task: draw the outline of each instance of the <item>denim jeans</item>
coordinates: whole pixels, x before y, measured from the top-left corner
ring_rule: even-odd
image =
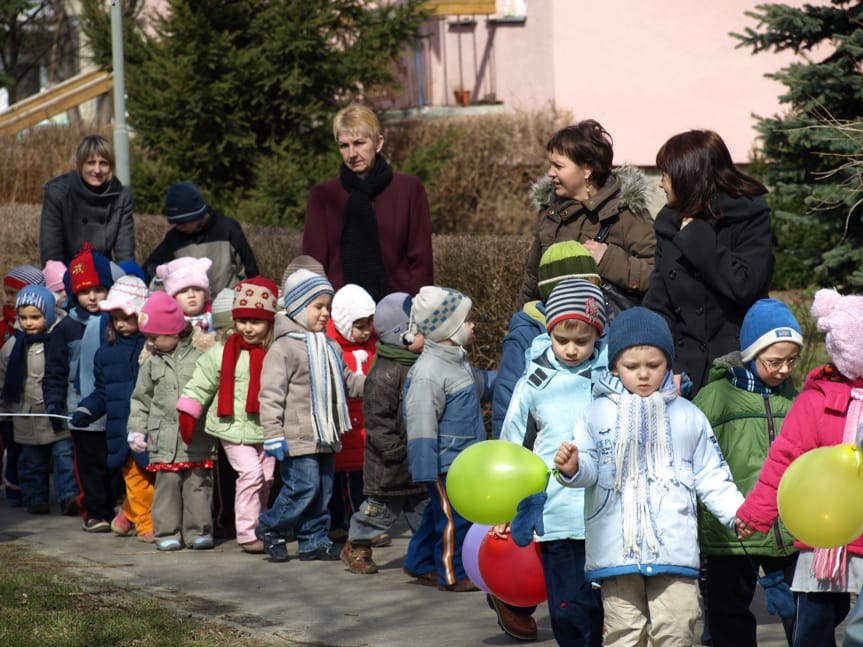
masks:
[[[329,501],[332,495],[335,459],[334,453],[322,453],[294,457],[290,455],[281,461],[279,467],[283,485],[272,507],[259,516],[259,528],[265,532],[283,532],[293,528],[298,542],[299,553],[308,552],[331,545],[328,532],[330,526]]]
[[[416,535],[428,503],[428,497],[424,494],[408,495],[384,496],[378,495],[370,496],[364,500],[355,514],[351,517],[349,535],[348,539],[352,544],[363,545],[369,545],[372,539],[387,531],[394,525],[401,515],[404,516],[412,532]]]
[[[850,606],[850,593],[828,593],[797,593],[797,615],[794,628],[792,643],[794,647],[833,647],[835,643],[835,631],[848,613]]]
[[[844,634],[843,647],[863,647],[863,590],[858,594],[856,603],[847,620]]]
[[[552,629],[556,642],[563,647],[598,647],[602,646],[603,610],[600,591],[585,579],[584,569],[585,561],[585,540],[562,539],[539,543],[542,564],[548,597],[548,606]]]
[[[54,485],[57,498],[61,504],[71,497],[77,497],[79,492],[74,469],[74,452],[71,439],[65,438],[46,445],[20,445],[21,449],[19,461],[19,475],[24,505],[40,505],[49,503],[49,477],[53,467]]]

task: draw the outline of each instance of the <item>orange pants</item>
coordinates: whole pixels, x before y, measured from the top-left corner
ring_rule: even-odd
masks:
[[[123,514],[135,525],[136,534],[140,536],[153,531],[151,511],[153,500],[155,473],[147,471],[138,466],[130,454],[121,468],[121,472],[125,481],[126,497],[122,505]]]

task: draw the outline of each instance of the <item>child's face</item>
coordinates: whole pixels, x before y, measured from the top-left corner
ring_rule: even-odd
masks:
[[[619,378],[628,391],[645,398],[657,391],[662,384],[668,371],[668,363],[664,353],[659,348],[652,346],[635,346],[626,349],[618,356],[613,366],[612,373]]]
[[[570,367],[578,366],[591,356],[599,334],[597,329],[582,321],[571,319],[560,321],[553,327],[550,334],[552,351],[557,359],[562,363]]]
[[[128,336],[133,335],[138,332],[138,318],[137,314],[128,315],[123,311],[119,309],[110,311],[111,321],[117,333],[122,336]]]
[[[236,319],[234,323],[234,329],[242,338],[247,344],[259,345],[264,342],[272,326],[271,322],[264,320],[242,318],[244,319]]]
[[[196,316],[203,313],[206,305],[206,290],[199,287],[187,287],[177,292],[174,297],[181,307],[185,316]]]
[[[99,301],[105,300],[107,296],[107,289],[101,286],[90,288],[81,291],[76,294],[76,298],[78,305],[87,311],[94,314],[100,312],[98,305]]]
[[[417,354],[421,353],[424,347],[424,337],[422,333],[417,331],[412,342],[408,345],[407,349],[412,352]]]
[[[800,346],[791,342],[779,342],[769,346],[756,356],[755,366],[757,370],[758,377],[768,386],[775,387],[779,385],[791,376],[795,363],[799,360]]]
[[[365,343],[370,338],[373,327],[373,316],[371,316],[355,320],[353,323],[351,335],[355,342],[360,343]]]
[[[308,330],[312,332],[322,332],[325,328],[327,322],[330,316],[330,307],[332,295],[326,294],[321,294],[306,306],[306,313],[308,321]]]
[[[179,335],[146,334],[147,344],[148,349],[152,352],[171,353],[176,347],[179,341]]]
[[[30,335],[44,332],[46,325],[44,314],[36,307],[32,305],[25,305],[18,308],[17,311],[19,325],[24,333]]]
[[[66,301],[67,295],[65,289],[58,290],[60,291],[53,292],[55,298],[55,302],[59,307]]]
[[[16,300],[18,294],[20,290],[19,288],[15,288],[4,284],[4,303],[5,305],[14,307]]]

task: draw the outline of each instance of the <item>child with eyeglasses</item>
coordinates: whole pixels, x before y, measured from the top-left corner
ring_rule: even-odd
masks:
[[[698,393],[693,401],[707,416],[737,486],[745,496],[753,489],[762,466],[797,393],[790,378],[803,344],[800,325],[786,304],[773,299],[762,299],[755,302],[746,313],[740,330],[740,349],[714,360],[707,383]],[[762,567],[765,573],[780,571],[790,586],[797,557],[792,536],[778,518],[773,521],[771,531],[765,534],[756,534],[741,543],[734,532],[718,521],[699,500],[699,542],[702,556],[706,562],[706,614],[714,644],[756,647],[756,619],[750,609],[757,584],[757,568]],[[784,628],[790,644],[793,619],[783,619]]]

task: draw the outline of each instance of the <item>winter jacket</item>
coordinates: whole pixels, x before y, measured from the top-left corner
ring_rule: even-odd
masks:
[[[46,410],[50,413],[63,414],[75,412],[81,399],[90,393],[82,393],[80,374],[82,361],[93,361],[93,357],[81,358],[81,345],[86,325],[93,315],[76,304],[72,308],[67,316],[60,320],[52,329],[45,346],[45,371],[42,383],[43,393]],[[85,429],[89,431],[105,431],[105,420],[100,417]],[[99,315],[103,331],[101,335],[104,343],[104,323],[107,319],[107,315]]]
[[[515,386],[524,373],[526,366],[526,353],[536,337],[546,332],[546,322],[544,304],[540,301],[530,301],[511,317],[507,334],[503,339],[500,362],[492,400],[492,438],[498,439],[509,407]]]
[[[26,377],[20,403],[2,402],[2,412],[43,414],[46,412],[42,389],[42,383],[45,367],[45,351],[43,342],[36,342],[28,346],[26,361]],[[24,445],[47,445],[59,440],[70,438],[69,430],[64,429],[55,433],[50,423],[50,418],[37,416],[31,417],[12,417],[15,442]],[[13,336],[0,350],[0,388],[4,384],[9,358],[17,340]]]
[[[179,394],[193,375],[197,360],[203,352],[192,344],[192,335],[184,335],[172,353],[155,352],[147,358],[141,366],[131,399],[128,427],[129,431],[146,434],[150,464],[196,462],[211,460],[216,456],[213,437],[204,433],[203,419],[198,419],[191,444],[187,446],[180,436],[176,406]]]
[[[668,207],[662,209],[656,219],[656,262],[643,305],[663,315],[670,327],[675,341],[674,372],[687,372],[693,383],[693,396],[707,381],[712,360],[739,348],[739,330],[745,313],[756,300],[767,297],[774,266],[771,239],[769,207],[763,197],[735,198],[720,193],[716,204],[721,216],[717,219],[696,219],[683,229],[679,229],[680,219],[676,211]]]
[[[285,437],[290,456],[337,452],[341,449],[341,443],[331,446],[319,441],[313,425],[308,348],[304,340],[289,337],[290,332],[303,333],[308,331],[282,313],[276,316],[274,327],[275,340],[267,352],[263,364],[259,397],[261,423],[264,429],[264,440]],[[362,397],[365,376],[356,374],[347,369],[342,361],[342,373],[347,397]],[[341,352],[337,344],[330,340],[328,341],[340,357]]]
[[[84,242],[88,242],[97,250],[117,263],[135,259],[134,204],[130,188],[123,185],[116,177],[112,178],[103,193],[97,193],[88,188],[78,171],[72,171],[54,178],[45,184],[43,205],[40,222],[40,262],[43,267],[47,260],[59,260],[68,266]]]
[[[236,444],[263,444],[264,436],[259,414],[246,412],[246,404],[250,375],[249,351],[244,350],[240,351],[235,367],[233,398],[233,415],[221,417],[218,414],[218,393],[220,384],[224,347],[223,343],[216,343],[211,347],[198,359],[194,373],[183,389],[181,397],[177,404],[177,410],[187,412],[198,420],[206,410],[205,432],[212,436]]]
[[[654,262],[655,239],[652,219],[646,207],[648,183],[645,174],[634,167],[621,167],[611,174],[604,185],[586,201],[559,198],[553,195],[553,185],[547,177],[535,186],[535,201],[540,207],[535,236],[528,254],[519,305],[539,298],[537,282],[539,264],[542,254],[555,242],[573,240],[581,243],[595,238],[606,224],[611,225],[605,242],[608,246],[598,265],[600,276],[625,292],[641,294],[646,290]]]
[[[388,186],[371,200],[377,223],[381,255],[391,292],[403,291],[413,295],[419,292],[420,287],[434,284],[434,272],[431,237],[431,220],[427,195],[422,183],[418,177],[394,172]],[[311,256],[321,263],[330,282],[336,290],[345,285],[340,252],[340,244],[345,208],[349,195],[339,178],[315,186],[310,190],[304,223],[302,254]]]
[[[585,487],[586,549],[585,573],[589,580],[599,580],[626,574],[657,575],[662,573],[697,579],[700,562],[697,534],[696,495],[721,522],[731,527],[735,519],[735,512],[743,498],[736,487],[706,417],[695,405],[681,397],[675,397],[665,404],[670,432],[669,457],[674,479],[665,487],[654,480],[649,483],[650,513],[659,541],[658,553],[652,553],[643,536],[639,536],[642,562],[623,552],[624,519],[620,493],[615,490],[616,473],[614,451],[617,434],[618,405],[623,388],[619,380],[607,373],[594,388],[594,401],[576,421],[573,438],[579,452],[579,470],[570,480],[560,475],[557,480],[573,487]],[[670,371],[662,388],[674,388]]]
[[[550,335],[544,334],[535,338],[528,352],[528,362],[526,372],[517,383],[502,430],[501,439],[523,445],[528,428],[535,425],[537,433],[532,449],[552,469],[554,465],[554,456],[562,443],[571,440],[575,418],[591,403],[593,383],[607,366],[606,342],[596,343],[592,356],[576,367],[569,367],[559,361],[552,350]],[[584,489],[565,487],[552,478],[545,489],[548,497],[543,510],[544,533],[538,540],[585,539]]]
[[[729,379],[729,367],[743,367],[739,350],[716,360],[710,374],[710,382],[701,390],[693,401],[707,417],[739,490],[746,496],[754,487],[771,445],[771,427],[774,438],[778,436],[787,412],[797,392],[789,378],[776,393],[764,394],[757,393],[735,386]],[[722,524],[699,501],[699,542],[704,555],[744,555],[743,550],[734,532]],[[793,553],[793,537],[779,520],[766,535],[757,534],[744,542],[749,554],[779,557]]]
[[[447,473],[452,462],[459,453],[468,447],[487,438],[480,402],[491,398],[496,372],[482,371],[473,368],[467,358],[467,352],[461,346],[446,346],[426,339],[423,352],[408,373],[404,388],[404,413],[408,440],[407,444],[409,467],[414,481],[418,483],[436,482],[440,475]]]
[[[427,493],[427,487],[413,483],[407,460],[407,436],[403,413],[403,390],[409,367],[378,355],[366,378],[363,397],[363,409],[366,431],[363,475],[364,493],[368,496],[403,496]]]
[[[110,470],[119,469],[125,462],[130,452],[127,439],[127,425],[130,407],[130,399],[136,384],[139,367],[139,359],[147,338],[141,332],[128,336],[118,336],[113,343],[103,345],[96,353],[94,359],[95,390],[79,402],[77,409],[88,413],[94,420],[106,416],[106,439],[108,452],[107,465]],[[147,453],[139,454],[133,452],[132,456],[141,468],[146,468],[148,461]]]
[[[153,279],[158,266],[180,257],[208,258],[213,261],[208,273],[210,295],[215,295],[223,289],[232,287],[239,281],[259,275],[256,259],[240,224],[235,220],[210,209],[208,219],[200,229],[188,234],[180,231],[173,227],[167,231],[163,240],[150,255],[145,262],[144,268],[148,281]]]
[[[366,437],[366,431],[363,413],[363,404],[364,396],[359,398],[349,398],[347,402],[351,425],[351,429],[341,437],[342,449],[336,456],[335,467],[336,471],[355,471],[363,469],[364,453],[364,445]],[[339,334],[332,319],[328,319],[326,330],[326,335],[340,346],[343,353],[343,359],[347,368],[354,373],[367,375],[375,356],[377,341],[377,335],[373,332],[367,341],[361,344],[347,340]]]
[[[771,446],[756,484],[737,513],[737,517],[762,533],[768,533],[778,516],[777,493],[780,481],[787,468],[795,459],[811,449],[843,443],[843,438],[846,414],[850,403],[850,394],[852,387],[863,388],[863,379],[851,383],[833,368],[830,378],[826,377],[822,366],[812,370],[807,377],[803,389],[794,401],[785,418],[781,434]],[[863,535],[848,545],[848,552],[857,555],[863,555]],[[796,540],[794,545],[801,548],[811,548]]]

